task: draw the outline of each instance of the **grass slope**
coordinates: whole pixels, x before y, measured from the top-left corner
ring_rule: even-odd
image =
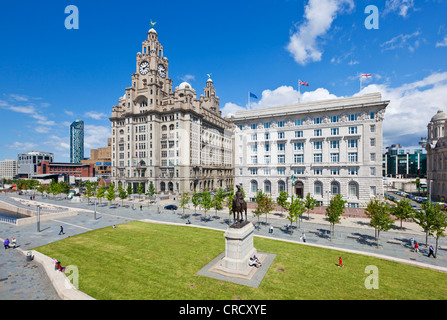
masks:
[[[192,300],[247,299],[251,300],[322,299],[407,299],[444,299],[447,291],[447,275],[443,273],[370,257],[308,246],[254,237],[254,245],[258,251],[275,253],[276,257],[261,284],[257,289],[196,275],[207,263],[225,250],[223,232],[211,230],[136,222],[120,225],[116,230],[110,227],[89,232],[34,249],[48,256],[57,258],[63,266],[72,265],[77,266],[79,273],[79,289],[98,300]],[[369,290],[365,289],[365,267],[373,264],[379,269],[379,290]],[[337,268],[339,254],[343,257],[344,268]]]

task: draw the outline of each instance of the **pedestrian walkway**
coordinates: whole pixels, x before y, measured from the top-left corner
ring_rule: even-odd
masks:
[[[185,224],[189,219],[193,225],[225,231],[234,220],[228,215],[228,209],[219,210],[216,216],[215,210],[208,211],[204,220],[204,211],[192,208],[184,210],[180,209],[175,211],[165,210],[164,206],[175,202],[171,200],[162,201],[160,206],[149,204],[147,200],[141,201],[115,201],[112,206],[106,202],[96,204],[96,220],[95,216],[95,204],[91,201],[74,202],[64,199],[41,198],[36,196],[35,203],[40,202],[57,206],[75,208],[79,211],[77,215],[41,221],[39,233],[36,224],[20,226],[4,223],[0,223],[0,239],[15,237],[21,249],[26,251],[46,244],[93,230],[121,224],[137,220],[148,220],[164,222]],[[402,231],[398,228],[391,231],[381,233],[379,247],[374,238],[374,229],[369,226],[369,219],[343,217],[340,224],[335,225],[335,235],[331,238],[329,234],[329,224],[325,219],[324,215],[311,213],[308,217],[306,212],[297,227],[295,223],[291,226],[287,227],[289,223],[281,212],[275,212],[267,217],[267,223],[264,215],[258,221],[250,211],[247,218],[255,224],[255,235],[270,237],[290,241],[299,241],[304,233],[307,243],[329,247],[373,253],[441,267],[447,267],[447,240],[443,238],[439,242],[440,248],[436,259],[427,257],[428,250],[425,246],[425,234],[421,228],[414,223],[404,222]],[[9,280],[4,280],[0,288],[0,296],[4,299],[15,297],[15,299],[29,299],[33,295],[39,299],[51,299],[51,294],[44,295],[39,292],[31,292],[40,286],[28,285],[26,280],[13,283]],[[26,275],[27,267],[16,262],[25,261],[24,255],[20,259],[20,253],[12,259],[13,248],[0,251],[0,262],[3,274],[1,278],[6,278],[14,272],[24,272],[24,279],[31,277]],[[411,238],[420,243],[420,253],[414,253],[411,247]],[[59,235],[60,226],[63,226],[64,234]],[[433,237],[429,237],[429,243],[435,244]],[[273,233],[269,232],[269,227],[273,227]],[[7,196],[0,194],[0,199]],[[33,266],[32,271],[39,268]],[[400,221],[395,224],[400,227]],[[3,288],[9,288],[5,293]],[[15,195],[10,195],[14,197],[22,197]],[[22,196],[25,200],[28,196]],[[9,287],[5,286],[6,281]]]

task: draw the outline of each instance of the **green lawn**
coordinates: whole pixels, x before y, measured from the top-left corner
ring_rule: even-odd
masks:
[[[63,266],[74,265],[79,269],[79,289],[93,297],[100,300],[137,300],[141,299],[154,300],[189,300],[248,299],[252,300],[323,299],[445,299],[447,290],[447,274],[370,257],[325,249],[255,237],[254,244],[259,252],[276,253],[276,258],[257,289],[196,275],[196,273],[225,249],[223,232],[179,226],[160,225],[141,222],[134,222],[120,225],[117,229],[107,228],[93,231],[69,238],[34,249],[50,257],[60,260]],[[376,265],[379,271],[379,290],[367,290],[364,285],[367,275],[364,268],[369,265]],[[336,267],[340,254],[343,258],[344,268]]]

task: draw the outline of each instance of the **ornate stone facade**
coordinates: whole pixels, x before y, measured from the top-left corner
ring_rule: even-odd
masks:
[[[383,193],[382,170],[382,125],[386,107],[390,101],[383,101],[379,93],[354,97],[237,112],[232,120],[235,125],[235,168],[236,184],[241,184],[248,198],[253,199],[258,189],[271,194],[275,200],[282,189],[304,198],[308,192],[315,197],[322,205],[326,205],[333,194],[340,193],[351,207],[363,207],[372,196],[382,197]]]
[[[445,202],[447,198],[447,121],[447,114],[440,110],[434,115],[428,125],[428,137],[426,146],[427,154],[427,184],[429,192],[431,195],[432,200],[439,201],[443,198]]]
[[[200,98],[196,98],[196,92],[189,83],[183,82],[173,90],[173,82],[169,77],[169,61],[164,55],[163,47],[158,40],[158,33],[152,27],[147,34],[147,38],[142,44],[142,52],[136,55],[136,71],[132,76],[132,85],[126,89],[125,95],[119,99],[118,105],[114,106],[110,120],[112,127],[112,180],[115,184],[122,183],[125,187],[130,184],[135,188],[141,183],[147,191],[151,181],[159,193],[179,194],[184,191],[224,188],[233,184],[232,139],[232,123],[222,117],[219,108],[219,100],[211,78],[207,80],[206,85]]]

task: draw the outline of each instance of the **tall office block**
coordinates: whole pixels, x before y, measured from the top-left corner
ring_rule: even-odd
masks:
[[[75,120],[70,126],[70,163],[80,163],[84,158],[84,122],[81,120]]]

